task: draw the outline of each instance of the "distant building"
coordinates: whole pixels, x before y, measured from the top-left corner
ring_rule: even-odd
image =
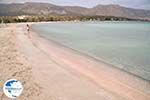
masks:
[[[17,19],[24,19],[30,16],[25,15],[22,15],[17,17],[19,18]]]

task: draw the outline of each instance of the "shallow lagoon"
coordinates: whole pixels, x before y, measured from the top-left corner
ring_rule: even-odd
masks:
[[[150,23],[146,22],[54,22],[56,23],[37,24],[32,26],[32,28],[36,31],[42,36],[46,38],[60,43],[66,46],[79,51],[80,52],[91,56],[95,58],[110,64],[139,76],[145,79],[150,80]]]

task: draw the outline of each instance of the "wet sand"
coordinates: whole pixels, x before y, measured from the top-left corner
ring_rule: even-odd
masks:
[[[14,24],[12,28],[12,26],[7,27],[6,32],[10,32],[7,34],[10,35],[14,44],[11,48],[10,45],[4,45],[12,49],[13,46],[18,54],[17,57],[22,57],[17,60],[22,62],[23,66],[18,66],[23,69],[26,68],[30,68],[30,72],[25,70],[23,75],[18,74],[18,78],[22,81],[29,84],[29,86],[23,84],[25,88],[23,94],[20,96],[21,100],[25,99],[30,100],[150,100],[150,85],[149,81],[144,80],[135,76],[118,69],[114,68],[109,65],[95,60],[87,56],[81,54],[75,51],[58,44],[52,41],[49,41],[39,36],[35,33],[31,31],[31,35],[30,39],[26,34],[25,36],[26,30],[25,24]],[[17,72],[21,71],[13,68],[13,70],[6,70],[5,73],[9,72],[10,73]],[[9,76],[5,75],[2,73],[4,81]],[[30,87],[34,88],[30,91],[25,91]],[[0,66],[1,69],[5,70],[6,68]],[[14,78],[14,76],[10,75],[9,78]],[[32,91],[34,93],[34,91],[37,91],[32,96]],[[31,96],[27,97],[26,94],[30,94]],[[25,78],[29,78],[31,80],[25,80]],[[8,64],[7,68],[10,65]],[[20,59],[24,59],[23,61]],[[27,76],[27,72],[29,75]]]

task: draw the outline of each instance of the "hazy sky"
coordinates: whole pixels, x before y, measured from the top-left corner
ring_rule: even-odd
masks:
[[[0,3],[16,3],[31,2],[46,2],[55,4],[60,5],[68,5],[73,6],[71,5],[76,6],[81,6],[88,7],[92,7],[99,4],[118,4],[123,6],[135,8],[148,9],[150,10],[150,0],[0,0]]]

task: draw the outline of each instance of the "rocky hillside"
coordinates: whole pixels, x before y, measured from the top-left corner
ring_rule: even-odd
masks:
[[[21,15],[25,14],[30,15],[81,15],[90,16],[88,15],[95,16],[93,15],[108,16],[124,17],[131,18],[141,18],[150,19],[150,10],[145,10],[129,8],[120,6],[121,5],[98,5],[92,8],[88,8],[76,6],[60,6],[48,3],[39,3],[27,2],[29,3],[19,4],[0,4],[0,16],[5,16],[9,15],[10,16],[17,15]]]

